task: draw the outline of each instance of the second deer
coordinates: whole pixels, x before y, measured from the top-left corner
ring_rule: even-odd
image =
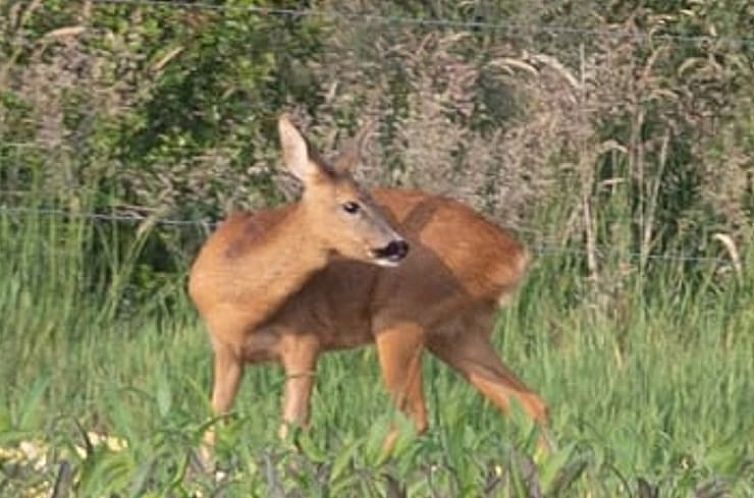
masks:
[[[422,385],[422,353],[425,349],[461,373],[469,382],[504,412],[515,398],[533,419],[544,426],[547,418],[546,404],[502,363],[490,341],[496,310],[522,280],[528,264],[527,250],[508,233],[457,201],[417,191],[382,189],[367,191],[356,182],[350,172],[358,164],[365,132],[358,134],[335,162],[327,163],[317,154],[285,114],[278,123],[284,165],[305,185],[300,201],[279,208],[233,215],[207,240],[191,270],[189,292],[208,329],[214,353],[214,382],[211,405],[218,416],[231,410],[247,362],[278,361],[286,372],[281,434],[291,425],[307,425],[316,363],[322,352],[376,343],[383,379],[397,406],[411,418],[420,432],[427,429],[428,421]],[[206,442],[214,442],[210,431]]]

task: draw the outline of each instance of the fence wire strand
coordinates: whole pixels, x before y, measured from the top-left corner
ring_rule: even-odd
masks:
[[[220,222],[201,220],[171,219],[133,213],[115,213],[111,214],[90,212],[73,212],[60,209],[43,208],[9,207],[1,206],[0,212],[8,215],[37,216],[55,217],[75,219],[87,219],[95,221],[110,221],[118,223],[140,223],[149,221],[157,225],[190,227],[191,226],[199,226],[211,228],[215,228]]]
[[[754,38],[698,35],[698,36],[683,35],[671,32],[662,33],[622,29],[599,29],[552,25],[523,24],[474,20],[461,20],[442,18],[425,18],[362,13],[339,12],[331,10],[303,9],[219,4],[202,1],[176,0],[92,0],[92,4],[104,6],[128,6],[187,10],[196,9],[215,11],[243,11],[261,15],[292,18],[319,17],[331,20],[389,25],[418,26],[433,29],[450,29],[476,31],[499,32],[514,37],[544,35],[618,39],[642,42],[659,41],[681,44],[727,43],[754,47]],[[0,205],[0,214],[7,216],[32,217],[37,216],[56,217],[68,219],[83,219],[99,222],[126,223],[151,223],[155,225],[185,228],[194,227],[210,230],[217,228],[221,221],[167,218],[128,212],[113,213],[77,212],[51,208],[10,207]],[[624,255],[633,260],[643,259],[666,262],[689,262],[727,264],[727,260],[719,257],[697,256],[680,253],[654,254],[645,255],[633,252]],[[523,227],[515,231],[539,237],[540,241],[532,246],[537,254],[562,254],[587,255],[586,249],[567,248],[552,242],[547,242],[541,229]],[[19,149],[41,147],[37,144],[5,142],[0,145]],[[601,258],[614,252],[604,246],[598,248],[597,253]]]
[[[754,38],[701,35],[683,35],[671,32],[665,33],[656,33],[638,30],[615,29],[610,30],[553,25],[528,25],[513,23],[472,20],[459,20],[443,18],[424,18],[363,13],[350,13],[331,10],[299,9],[252,6],[236,6],[210,3],[205,1],[165,0],[93,0],[93,4],[136,6],[162,8],[213,10],[217,11],[238,10],[264,15],[295,18],[319,16],[330,19],[364,23],[420,26],[437,29],[480,30],[491,32],[504,32],[510,36],[551,35],[561,35],[596,38],[600,37],[644,42],[654,40],[682,44],[724,43],[750,46],[754,46]]]
[[[156,225],[184,228],[194,227],[206,230],[212,230],[218,227],[223,221],[179,219],[168,218],[132,213],[115,213],[75,212],[51,208],[36,208],[0,206],[0,214],[10,216],[14,215],[28,217],[41,216],[74,219],[84,219],[99,222],[128,223],[152,223]],[[632,260],[639,260],[643,258],[654,261],[660,261],[668,263],[679,262],[722,264],[729,263],[725,258],[706,256],[697,256],[680,253],[654,254],[644,255],[634,252],[624,254]],[[532,246],[535,253],[543,255],[587,255],[587,250],[574,248],[566,248],[552,242],[538,242]],[[520,228],[512,230],[515,232],[535,234],[543,237],[543,232],[532,228]],[[598,257],[605,257],[613,251],[603,246],[598,248],[597,253]]]

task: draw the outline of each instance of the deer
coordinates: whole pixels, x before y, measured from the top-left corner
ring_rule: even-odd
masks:
[[[418,434],[428,430],[428,416],[423,392],[422,355],[426,350],[457,371],[502,412],[509,412],[514,400],[535,423],[545,429],[549,415],[546,403],[502,362],[490,340],[498,308],[507,301],[524,277],[530,261],[529,252],[512,235],[466,205],[451,198],[408,189],[380,188],[369,190],[357,183],[352,173],[359,163],[370,125],[355,134],[334,161],[324,160],[286,113],[277,120],[283,164],[304,186],[298,201],[266,210],[233,213],[209,236],[190,269],[188,292],[207,328],[215,360],[210,409],[219,418],[230,413],[247,364],[276,361],[285,371],[280,437],[285,438],[291,427],[308,427],[315,368],[320,356],[329,351],[375,344],[382,378],[395,406],[411,420]],[[210,453],[215,443],[214,428],[207,431],[203,442]],[[395,427],[384,444],[388,450],[397,436]]]

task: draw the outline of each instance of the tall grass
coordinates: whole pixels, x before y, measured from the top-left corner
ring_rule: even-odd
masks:
[[[432,429],[419,438],[394,411],[381,385],[373,349],[330,354],[321,361],[314,395],[312,429],[282,443],[276,436],[283,374],[272,366],[249,368],[234,416],[220,426],[218,457],[222,480],[194,471],[193,456],[210,415],[207,401],[210,381],[210,351],[204,332],[184,294],[182,275],[163,282],[151,301],[133,299],[126,289],[142,239],[114,240],[114,229],[91,220],[0,214],[0,375],[0,496],[48,496],[57,485],[58,496],[181,496],[557,496],[754,496],[754,355],[752,274],[719,285],[693,286],[683,282],[674,266],[655,272],[650,283],[638,276],[608,301],[600,300],[568,254],[542,254],[514,304],[500,315],[495,340],[506,361],[551,403],[553,450],[549,455],[536,451],[537,434],[520,414],[505,419],[447,367],[427,355],[424,367]],[[381,444],[389,425],[395,421],[405,430],[393,456],[382,455]],[[713,267],[697,271],[713,283],[720,278]],[[125,443],[99,444],[98,435],[120,438]]]
[[[752,240],[752,55],[749,44],[732,43],[750,32],[750,11],[720,2],[689,2],[682,11],[655,1],[639,5],[557,2],[546,8],[523,8],[520,2],[494,2],[472,13],[467,2],[358,2],[324,2],[320,7],[351,14],[343,16],[262,16],[248,9],[170,9],[167,2],[151,6],[37,1],[0,3],[0,206],[31,208],[32,212],[0,212],[0,495],[5,496],[240,496],[695,496],[754,496],[754,251],[744,248],[742,275],[711,260],[655,260],[671,250],[693,256],[726,255],[718,241]],[[121,209],[183,217],[222,212],[229,206],[269,204],[279,198],[273,165],[279,156],[272,118],[284,107],[298,108],[314,139],[327,151],[367,116],[379,116],[380,125],[363,174],[367,184],[412,185],[462,198],[519,227],[540,228],[532,243],[561,244],[560,249],[541,253],[515,304],[501,313],[495,341],[505,360],[551,403],[553,450],[548,456],[535,451],[538,435],[519,414],[504,419],[452,371],[428,356],[423,368],[433,428],[421,438],[395,413],[383,388],[372,348],[324,357],[317,374],[312,429],[284,443],[276,438],[283,373],[276,367],[249,368],[234,416],[221,426],[218,454],[223,480],[196,473],[192,460],[209,417],[210,347],[184,290],[188,256],[200,233],[155,231],[152,218],[138,225],[33,214],[34,209],[59,203],[66,209]],[[374,15],[481,20],[473,31],[426,25],[373,23]],[[482,24],[503,20],[513,26],[581,26],[595,32],[586,38],[560,28],[538,35],[482,29]],[[390,459],[379,451],[385,432],[396,420],[406,431]],[[703,43],[687,43],[672,35],[713,35]]]

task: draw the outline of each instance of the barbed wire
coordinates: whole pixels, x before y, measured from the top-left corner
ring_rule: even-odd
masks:
[[[0,206],[0,214],[10,215],[59,217],[73,219],[83,219],[100,222],[131,223],[142,223],[149,222],[155,225],[170,226],[182,228],[195,227],[210,230],[217,228],[222,221],[162,218],[152,215],[146,215],[134,213],[114,213],[76,212],[50,208],[35,208]],[[680,253],[654,254],[645,255],[634,252],[630,252],[623,255],[632,260],[646,259],[655,261],[674,262],[690,262],[721,264],[730,263],[725,258],[706,256],[698,256]],[[589,252],[584,249],[562,247],[553,243],[538,242],[533,245],[534,252],[540,254],[560,254],[585,255]],[[542,231],[524,227],[513,231],[539,235],[543,236]],[[608,248],[598,247],[596,252],[599,258],[615,252]]]
[[[216,4],[202,1],[170,0],[93,0],[94,4],[124,5],[181,9],[195,9],[225,11],[233,9],[270,16],[289,17],[313,17],[320,16],[333,19],[379,24],[412,25],[433,28],[446,28],[468,30],[500,31],[512,36],[541,35],[545,34],[622,39],[637,41],[655,40],[683,44],[696,44],[716,42],[749,46],[754,46],[754,38],[701,35],[684,35],[672,32],[664,33],[656,33],[638,30],[581,28],[555,25],[529,25],[513,23],[470,20],[458,20],[442,18],[424,18],[363,13],[349,13],[330,10],[298,9],[254,6],[236,6]]]

